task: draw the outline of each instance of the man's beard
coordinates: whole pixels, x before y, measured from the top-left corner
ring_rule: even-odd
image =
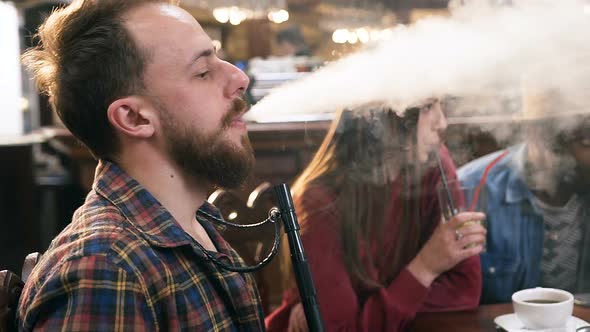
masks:
[[[576,165],[575,160],[570,154],[565,151],[547,152],[546,156],[551,156],[544,158],[539,155],[534,157],[535,161],[528,160],[526,164],[526,181],[533,190],[545,192],[552,195],[556,194],[560,188],[576,188]],[[531,158],[530,153],[528,158]]]
[[[254,154],[247,134],[241,137],[241,144],[236,144],[225,138],[225,134],[230,127],[233,120],[245,108],[245,102],[239,98],[233,101],[231,110],[223,117],[221,128],[210,134],[205,134],[198,132],[186,124],[174,119],[166,109],[161,109],[163,130],[169,155],[186,176],[190,177],[197,181],[205,181],[209,185],[226,188],[236,188],[240,186],[250,173],[254,165]]]

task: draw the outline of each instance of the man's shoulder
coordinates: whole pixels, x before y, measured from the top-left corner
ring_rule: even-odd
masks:
[[[115,262],[120,261],[117,257],[122,255],[117,247],[122,245],[133,250],[141,250],[146,242],[139,231],[130,223],[114,204],[95,193],[91,192],[83,205],[76,210],[71,222],[52,242],[47,251],[43,255],[50,263],[47,268],[57,267],[68,261],[78,260],[87,257],[104,257],[108,260]]]
[[[120,239],[134,235],[134,230],[128,226],[131,225],[125,217],[114,204],[95,193],[91,192],[83,205],[77,209],[73,216],[71,224],[53,241],[60,245],[61,241],[68,243],[77,243],[80,245],[85,245],[85,252],[91,254],[93,249],[102,252],[109,249],[111,243]]]
[[[19,323],[23,329],[28,330],[41,322],[40,318],[50,314],[48,326],[63,326],[67,320],[77,320],[84,319],[85,310],[78,307],[69,308],[69,303],[75,303],[88,306],[87,302],[103,308],[113,308],[117,302],[133,298],[139,294],[143,296],[146,288],[139,274],[113,259],[112,251],[109,245],[99,237],[81,237],[68,243],[63,243],[50,249],[42,256],[40,261],[33,270],[24,287],[19,301],[18,316]]]
[[[52,242],[31,274],[23,291],[24,306],[36,303],[49,294],[61,292],[76,292],[83,279],[86,284],[96,287],[105,284],[113,284],[122,278],[130,285],[135,281],[142,280],[142,271],[138,268],[138,264],[133,264],[132,258],[145,255],[149,248],[149,244],[117,208],[117,207],[96,193],[91,192],[83,205],[76,210],[71,222]]]
[[[492,182],[496,179],[505,175],[513,170],[510,163],[514,156],[517,146],[506,149],[497,151],[476,159],[460,167],[457,172],[460,181],[466,185],[475,185],[479,183],[487,170],[486,178],[488,183]],[[495,162],[492,168],[488,168]]]

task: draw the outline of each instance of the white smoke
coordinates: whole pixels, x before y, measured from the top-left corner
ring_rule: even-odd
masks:
[[[333,112],[342,107],[348,107],[375,101],[391,102],[399,108],[432,96],[450,95],[474,97],[475,104],[463,105],[462,109],[487,114],[505,113],[507,105],[501,101],[501,97],[511,98],[520,94],[520,82],[524,74],[535,73],[537,87],[551,87],[572,77],[584,77],[574,85],[589,87],[590,67],[590,15],[586,14],[588,4],[580,0],[514,0],[510,6],[494,6],[482,0],[452,9],[450,16],[424,19],[411,26],[396,28],[391,38],[372,48],[352,55],[330,64],[308,77],[280,87],[253,106],[247,118],[261,120],[286,115]],[[585,94],[590,93],[590,89],[584,88]],[[511,112],[519,108],[512,106]]]

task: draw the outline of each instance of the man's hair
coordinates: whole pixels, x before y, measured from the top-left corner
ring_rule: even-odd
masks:
[[[297,47],[303,46],[307,45],[306,44],[304,37],[300,29],[296,25],[279,31],[276,35],[276,39],[277,43],[287,42],[292,44]]]
[[[39,45],[26,51],[22,57],[23,62],[33,73],[40,91],[48,95],[52,107],[57,113],[67,128],[98,158],[109,158],[119,152],[119,144],[113,128],[108,121],[107,110],[111,103],[121,97],[139,93],[144,89],[143,76],[145,65],[149,59],[149,52],[140,48],[124,26],[124,17],[130,10],[147,3],[171,3],[164,0],[74,0],[69,6],[54,11],[39,28],[38,33],[40,40]]]

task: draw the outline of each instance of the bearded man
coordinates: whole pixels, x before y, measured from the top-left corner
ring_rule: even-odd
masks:
[[[162,0],[75,0],[69,5],[52,13],[39,29],[40,45],[26,52],[22,60],[34,74],[40,89],[49,95],[52,106],[67,127],[99,159],[93,187],[85,202],[76,212],[70,225],[55,238],[27,281],[19,304],[18,321],[20,330],[131,330],[252,331],[264,329],[260,300],[252,275],[224,271],[209,260],[204,251],[225,263],[240,266],[244,263],[212,225],[209,218],[220,216],[216,208],[206,202],[207,193],[215,186],[230,188],[239,186],[252,168],[254,160],[242,115],[247,107],[241,98],[249,83],[248,77],[236,67],[218,58],[211,40],[193,17],[181,8]]]
[[[564,289],[574,293],[590,292],[590,102],[587,91],[588,76],[576,75],[561,77],[544,72],[526,77],[523,81],[522,113],[519,117],[525,132],[525,142],[480,158],[460,168],[458,174],[461,181],[470,187],[485,183],[487,240],[487,249],[481,256],[483,286],[481,303],[510,302],[513,293],[524,288],[547,287]]]

